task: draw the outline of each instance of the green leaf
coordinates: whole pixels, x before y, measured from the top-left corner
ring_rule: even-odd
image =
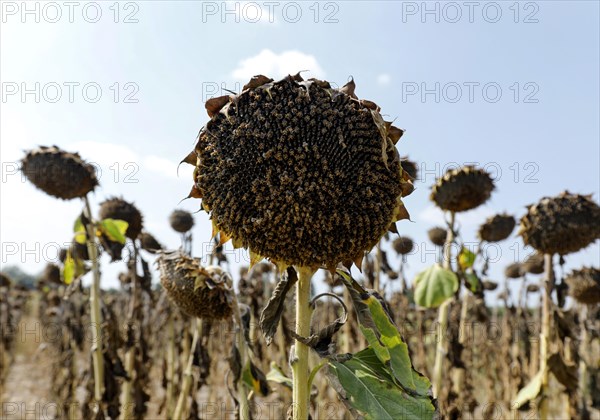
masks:
[[[415,286],[415,303],[424,307],[433,308],[440,305],[454,294],[458,290],[459,282],[456,274],[449,270],[441,267],[439,264],[436,264],[417,275],[414,282]]]
[[[541,391],[542,387],[543,371],[539,371],[531,380],[526,386],[519,391],[514,401],[510,406],[518,409],[529,401],[534,399],[538,397]]]
[[[344,401],[361,414],[366,419],[382,420],[386,419],[393,420],[404,418],[430,419],[434,417],[435,409],[432,400],[428,395],[416,396],[407,393],[393,381],[386,366],[378,359],[373,350],[369,347],[345,361],[330,360],[328,374],[334,387],[342,396]]]
[[[74,224],[73,231],[75,234],[74,239],[77,243],[81,244],[85,244],[86,242],[86,231],[85,227],[82,222],[80,217],[78,217],[75,222]]]
[[[413,378],[412,371],[412,365],[409,354],[407,345],[403,340],[396,326],[390,320],[378,299],[371,295],[365,302],[368,307],[374,322],[380,334],[379,340],[389,352],[390,362],[390,367],[395,377],[405,389],[415,390],[416,388]]]
[[[476,255],[467,248],[463,246],[460,253],[459,254],[458,259],[458,263],[460,267],[463,271],[467,269],[472,267],[475,261],[476,257]]]
[[[246,385],[258,395],[261,396],[266,396],[270,393],[270,389],[265,376],[263,372],[258,368],[250,361],[248,361],[242,373],[242,382]]]
[[[125,233],[128,227],[128,223],[126,221],[108,218],[101,220],[99,226],[99,230],[108,237],[108,239],[114,242],[117,242],[124,245],[126,240]]]
[[[480,281],[480,280],[477,275],[472,272],[467,272],[466,274],[465,272],[465,277],[466,283],[470,291],[474,293],[477,291]]]
[[[284,385],[290,388],[293,388],[293,382],[291,378],[287,377],[278,365],[273,361],[271,361],[270,366],[270,371],[267,373],[266,378],[267,380]]]
[[[72,257],[70,251],[68,251],[63,265],[63,280],[66,285],[71,284],[75,276],[75,261]]]

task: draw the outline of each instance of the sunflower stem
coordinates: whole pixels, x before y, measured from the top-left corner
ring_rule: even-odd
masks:
[[[309,378],[309,347],[295,339],[295,359],[291,362],[293,375],[293,420],[307,420],[309,412],[309,390],[308,386]],[[310,333],[311,309],[309,304],[310,296],[311,280],[315,270],[309,267],[298,267],[298,281],[296,287],[296,334],[302,337],[308,337]]]
[[[438,307],[438,315],[439,333],[437,339],[437,348],[433,371],[432,386],[432,390],[434,398],[438,398],[441,387],[443,364],[443,360],[447,352],[445,337],[445,333],[448,325],[448,311],[451,298],[449,298]],[[448,224],[448,229],[445,243],[443,249],[443,267],[448,270],[452,270],[451,261],[451,245],[454,241],[455,212],[450,212],[450,220]]]
[[[180,420],[184,418],[184,414],[189,393],[191,388],[193,376],[193,363],[195,350],[202,331],[202,321],[200,318],[196,318],[196,327],[194,331],[187,362],[183,375],[182,385],[175,410],[173,414],[173,420]]]
[[[549,356],[549,349],[552,314],[552,299],[551,295],[554,287],[555,277],[554,275],[552,254],[545,254],[544,257],[545,268],[544,277],[545,288],[542,297],[543,298],[540,343],[540,370],[542,372],[542,400],[540,404],[540,418],[549,418],[549,398],[548,393],[549,373],[547,365],[547,361]]]
[[[97,246],[95,228],[92,217],[91,209],[87,195],[84,198],[84,214],[88,221],[86,224],[87,237],[86,242],[89,256],[91,260],[93,279],[90,288],[90,320],[94,330],[93,352],[92,355],[94,379],[94,397],[100,408],[103,397],[104,387],[104,369],[102,349],[102,335],[101,328],[102,320],[100,306],[100,271],[98,259]]]
[[[244,370],[249,360],[248,356],[247,345],[244,333],[244,328],[237,298],[234,294],[233,310],[233,314],[236,325],[237,323],[236,336],[236,344],[238,348],[242,370]],[[249,420],[251,419],[249,407],[248,394],[246,387],[242,379],[242,374],[237,384],[238,400],[240,406],[239,410],[240,413],[239,418],[242,420]]]

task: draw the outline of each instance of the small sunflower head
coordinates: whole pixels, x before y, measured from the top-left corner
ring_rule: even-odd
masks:
[[[498,242],[508,238],[514,229],[516,222],[513,216],[505,214],[499,214],[487,219],[484,224],[481,225],[478,232],[478,236],[483,240],[489,242]]]
[[[62,284],[60,269],[57,265],[52,263],[48,263],[45,268],[42,274],[41,278],[45,282],[49,284]]]
[[[539,286],[535,284],[531,284],[527,286],[527,293],[535,293],[539,292]]]
[[[522,264],[517,262],[518,263],[512,263],[505,267],[505,277],[509,279],[517,279],[522,277],[523,273],[523,268]]]
[[[10,288],[12,281],[10,277],[7,274],[0,272],[0,287],[5,288]]]
[[[195,150],[196,157],[195,184],[190,196],[201,197],[203,208],[210,213],[216,231],[221,232],[221,239],[233,238],[234,246],[249,248],[252,254],[268,258],[273,262],[288,265],[335,268],[339,262],[355,260],[372,248],[396,221],[408,217],[401,199],[413,190],[410,176],[402,169],[395,145],[403,132],[382,119],[377,104],[356,98],[353,81],[339,89],[332,88],[328,82],[312,79],[305,81],[298,75],[275,82],[263,76],[255,76],[240,94],[211,99],[206,104],[211,119],[200,132]]]
[[[155,253],[163,249],[163,247],[154,236],[147,232],[142,231],[139,237],[141,248],[151,253]]]
[[[596,304],[600,303],[600,270],[596,268],[584,268],[580,270],[575,270],[566,277],[565,280],[569,287],[569,294],[580,303],[587,304]]]
[[[194,220],[192,214],[186,211],[182,210],[174,210],[169,217],[169,221],[172,228],[176,231],[180,233],[184,233],[188,232],[192,228],[194,224]]]
[[[28,151],[21,162],[21,169],[23,173],[37,188],[54,197],[65,200],[84,197],[98,185],[95,168],[81,159],[79,154],[67,152],[55,146],[50,147],[42,146],[37,149]]]
[[[439,246],[444,246],[446,240],[447,234],[447,230],[443,228],[439,227],[433,227],[435,228],[431,228],[428,232],[428,236],[430,240],[434,245]]]
[[[482,283],[483,290],[490,291],[497,289],[498,285],[498,283],[490,280],[483,280]]]
[[[484,203],[490,198],[491,194],[495,187],[492,178],[489,173],[482,169],[478,169],[472,166],[467,166],[448,170],[445,175],[437,179],[436,183],[433,187],[429,198],[442,210],[456,212],[461,212],[473,209]]]
[[[523,268],[527,273],[534,274],[540,274],[544,272],[545,265],[544,260],[544,255],[540,253],[536,252],[528,257],[523,263]]]
[[[158,261],[161,283],[171,300],[186,314],[200,318],[213,319],[224,319],[230,317],[233,312],[234,297],[231,277],[218,266],[202,267],[198,259],[192,258],[179,251],[171,252],[161,252]]]
[[[111,218],[126,221],[128,225],[125,235],[134,241],[141,232],[143,225],[143,218],[141,213],[135,205],[126,201],[121,198],[113,197],[101,203],[100,208],[99,215],[101,219]]]
[[[531,246],[541,253],[566,255],[583,249],[600,238],[600,206],[593,201],[590,196],[571,194],[566,191],[555,197],[544,197],[536,204],[529,206],[527,214],[521,218],[519,233],[522,237],[525,244]]]
[[[408,254],[412,251],[414,247],[414,243],[412,239],[408,237],[404,236],[400,236],[391,243],[393,248],[397,254],[404,255]]]
[[[413,161],[408,159],[408,157],[404,157],[403,159],[402,157],[400,163],[403,170],[409,174],[412,180],[416,180],[418,177],[418,167],[417,163]]]

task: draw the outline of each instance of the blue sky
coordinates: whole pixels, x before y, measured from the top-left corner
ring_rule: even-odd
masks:
[[[180,239],[167,225],[168,214],[176,207],[197,211],[198,201],[179,202],[191,188],[191,169],[182,167],[177,175],[176,163],[192,149],[198,129],[208,120],[202,103],[221,86],[236,91],[252,74],[263,73],[276,78],[301,69],[341,86],[354,76],[358,96],[376,101],[384,113],[407,131],[398,145],[400,153],[419,162],[423,175],[413,194],[405,200],[414,222],[399,222],[398,230],[425,245],[427,229],[442,222],[442,215],[428,201],[429,188],[448,165],[477,162],[497,176],[497,189],[485,206],[458,216],[465,241],[474,242],[476,228],[487,216],[504,211],[522,217],[525,205],[563,190],[600,196],[599,59],[599,3],[594,1],[476,2],[472,9],[463,2],[209,2],[191,1],[79,2],[72,10],[63,2],[28,2],[30,14],[23,11],[21,2],[2,3],[0,71],[2,80],[0,147],[2,164],[1,219],[2,264],[22,264],[30,271],[38,271],[54,254],[55,244],[67,241],[81,204],[57,201],[32,188],[14,170],[23,150],[42,144],[56,144],[68,150],[79,150],[84,158],[97,163],[102,170],[101,185],[92,198],[95,204],[116,193],[134,201],[144,213],[146,228],[170,247],[177,247]],[[515,234],[502,244],[501,255],[490,277],[500,279],[504,265],[526,254]],[[600,264],[599,243],[567,259],[567,268]],[[197,256],[202,253],[201,241],[209,241],[210,227],[206,213],[198,213],[194,230]],[[409,257],[408,277],[433,262],[432,256],[422,252]],[[104,268],[103,286],[114,286],[122,263]]]

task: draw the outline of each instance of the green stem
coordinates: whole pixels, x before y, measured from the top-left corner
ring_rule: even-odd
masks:
[[[98,258],[95,228],[93,222],[90,204],[86,195],[83,200],[85,204],[84,211],[84,215],[90,221],[86,224],[87,238],[86,242],[89,256],[91,261],[93,278],[90,288],[90,320],[94,329],[95,339],[92,349],[92,353],[94,380],[94,396],[99,407],[103,399],[104,383],[104,369],[102,349],[102,333],[101,328],[102,320],[100,306],[100,272]]]
[[[293,420],[307,420],[309,412],[309,395],[307,386],[309,375],[309,347],[297,340],[295,342],[295,358],[292,362],[293,380]],[[298,278],[296,293],[296,334],[302,337],[308,337],[310,333],[311,308],[309,304],[310,298],[310,294],[311,280],[315,270],[309,267],[298,267]]]

